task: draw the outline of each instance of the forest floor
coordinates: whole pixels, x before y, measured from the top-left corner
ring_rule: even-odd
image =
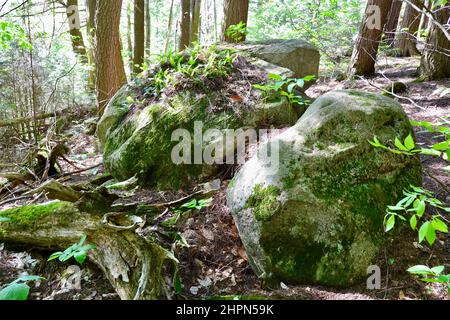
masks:
[[[349,299],[446,299],[446,288],[438,284],[426,285],[410,276],[405,270],[409,267],[417,264],[442,265],[450,266],[450,237],[444,238],[442,234],[433,249],[417,243],[417,233],[406,231],[392,239],[380,254],[377,264],[382,269],[382,287],[378,290],[368,290],[365,283],[343,290],[310,285],[298,286],[284,286],[280,289],[270,291],[263,289],[263,285],[254,274],[248,264],[247,258],[232,218],[226,207],[225,192],[227,182],[224,181],[220,192],[216,194],[212,205],[198,212],[185,223],[181,231],[190,246],[179,252],[181,278],[184,286],[182,297],[192,299],[227,297],[282,299]],[[307,91],[308,96],[315,98],[329,91],[337,89],[358,89],[377,93],[392,81],[401,81],[407,85],[407,91],[398,94],[407,99],[398,99],[411,119],[419,121],[439,122],[439,117],[450,116],[450,97],[439,97],[440,90],[450,87],[450,81],[438,81],[418,83],[414,82],[419,61],[415,58],[404,59],[388,58],[380,62],[377,75],[367,80],[353,80],[340,82],[329,78],[322,78]],[[4,247],[0,245],[0,285],[10,282],[22,274],[38,274],[48,279],[32,290],[30,299],[118,299],[105,277],[96,267],[88,262],[83,268],[83,275],[80,290],[62,288],[66,271],[69,265],[55,262],[46,262],[44,256],[51,254],[13,247]],[[95,138],[84,133],[84,123],[80,119],[70,130],[69,144],[71,148],[71,160],[75,161],[83,167],[89,167],[102,161],[101,156],[96,150]],[[449,187],[450,177],[441,169],[448,164],[438,159],[423,157],[422,162],[431,175]],[[424,186],[434,192],[437,198],[448,203],[450,199],[446,199],[443,187],[428,175],[424,175]],[[87,180],[102,172],[100,167],[72,177],[76,180]],[[416,131],[418,143],[430,145],[434,137],[428,133]],[[155,193],[141,191],[133,196],[138,199],[147,200],[153,197]],[[28,203],[22,200],[0,206],[0,210]],[[163,193],[158,193],[158,197],[171,197]],[[74,168],[64,167],[68,172]]]

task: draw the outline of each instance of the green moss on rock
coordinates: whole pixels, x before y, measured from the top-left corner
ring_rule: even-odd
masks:
[[[279,188],[274,186],[269,186],[265,188],[260,184],[259,184],[254,187],[253,192],[246,204],[246,208],[252,208],[256,219],[259,221],[264,221],[268,220],[275,214],[276,214],[280,207],[280,204],[278,198],[281,192]]]

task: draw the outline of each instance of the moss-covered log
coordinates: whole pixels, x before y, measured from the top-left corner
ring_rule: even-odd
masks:
[[[95,249],[89,251],[89,258],[101,268],[121,299],[154,299],[169,298],[169,289],[173,272],[175,270],[174,259],[166,250],[150,238],[145,239],[136,233],[135,227],[126,228],[126,226],[135,225],[133,219],[123,214],[114,215],[114,221],[108,220],[101,214],[97,215],[80,212],[74,204],[66,202],[55,201],[44,204],[26,206],[0,212],[0,217],[6,222],[0,222],[0,242],[22,244],[38,248],[59,250],[64,249],[77,242],[84,234],[88,236],[87,243],[96,245]]]

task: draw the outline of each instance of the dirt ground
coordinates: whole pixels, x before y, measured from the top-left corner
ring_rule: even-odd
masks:
[[[343,290],[314,286],[290,286],[282,285],[280,289],[270,291],[265,289],[249,267],[246,254],[231,216],[227,209],[224,191],[228,182],[223,181],[222,190],[215,195],[213,205],[198,212],[187,221],[180,231],[190,246],[177,253],[180,259],[180,274],[184,289],[180,298],[198,299],[230,296],[228,297],[283,299],[345,300],[362,299],[447,299],[446,287],[438,284],[426,285],[414,278],[405,271],[408,267],[419,264],[440,265],[450,266],[450,237],[440,234],[437,243],[431,248],[417,243],[417,233],[406,231],[389,242],[379,256],[377,264],[382,269],[382,285],[380,290],[368,290],[365,283]],[[450,95],[439,97],[441,89],[450,87],[450,81],[436,81],[421,83],[414,82],[416,69],[420,63],[416,58],[388,58],[381,60],[377,75],[369,79],[346,80],[341,82],[328,78],[321,79],[306,92],[310,97],[315,98],[333,89],[360,89],[377,93],[392,81],[401,81],[407,85],[407,91],[398,94],[406,99],[397,98],[412,120],[437,122],[450,115]],[[0,246],[0,286],[13,280],[20,274],[38,274],[48,279],[32,289],[30,299],[114,299],[118,298],[101,272],[94,266],[88,263],[83,267],[83,278],[80,291],[63,289],[64,274],[69,266],[53,262],[45,264],[45,253]],[[89,167],[102,162],[101,157],[95,147],[95,138],[83,133],[83,125],[81,121],[71,128],[72,132],[70,143],[72,150],[71,159],[83,167]],[[450,175],[441,169],[448,165],[445,161],[429,157],[422,157],[422,163],[431,175],[445,185],[450,187]],[[424,178],[424,186],[435,193],[436,197],[445,202],[450,203],[443,186],[425,173]],[[419,144],[430,145],[434,140],[434,136],[417,129],[416,133]],[[74,179],[86,180],[101,172],[103,168],[99,167],[79,175]],[[141,201],[153,200],[155,192],[140,191],[136,196]],[[2,209],[28,203],[30,199],[10,202],[0,207]],[[75,170],[66,165],[65,170]]]

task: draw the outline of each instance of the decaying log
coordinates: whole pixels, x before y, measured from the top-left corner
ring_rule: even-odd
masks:
[[[89,258],[101,268],[121,299],[153,299],[170,298],[170,289],[176,269],[176,260],[172,254],[151,238],[143,238],[135,232],[136,223],[141,219],[136,217],[129,217],[124,213],[119,214],[120,218],[113,218],[111,214],[107,216],[86,213],[79,211],[73,203],[55,201],[46,204],[21,207],[0,212],[0,217],[6,218],[8,222],[0,222],[0,242],[23,244],[39,248],[62,250],[75,243],[84,235],[88,236],[86,243],[92,244],[97,247],[89,252]]]

